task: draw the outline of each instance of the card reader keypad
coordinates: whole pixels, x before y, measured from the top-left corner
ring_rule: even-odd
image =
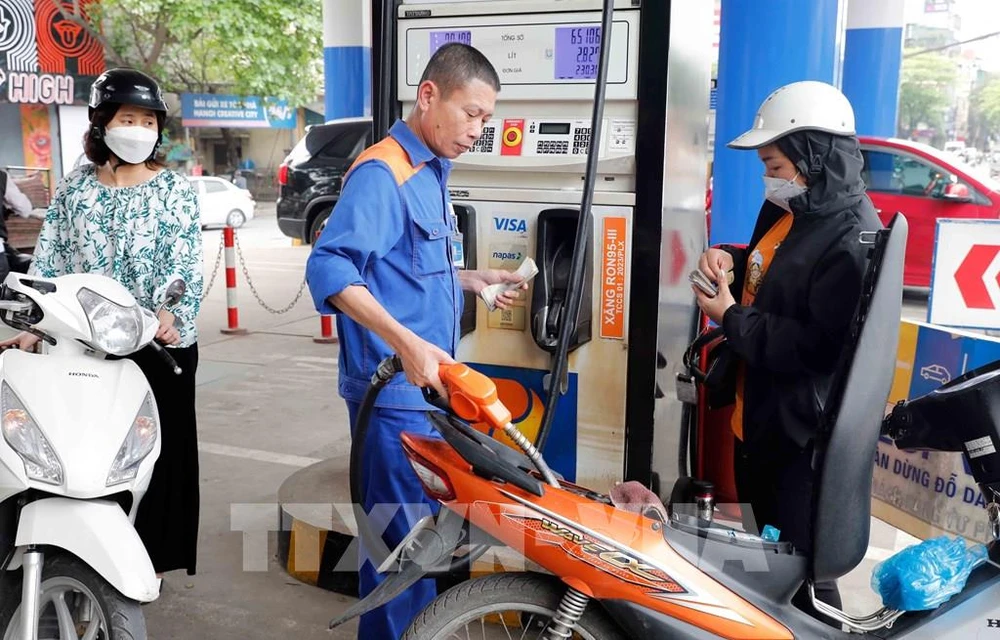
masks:
[[[568,141],[540,140],[536,144],[536,153],[544,155],[557,154],[568,155]]]
[[[484,127],[481,136],[474,144],[470,150],[470,153],[482,153],[491,154],[494,150],[494,146],[496,127]]]
[[[557,123],[567,128],[567,133],[544,131],[543,127],[538,125],[538,121],[526,120],[523,129],[523,152],[519,151],[512,155],[537,156],[559,156],[568,157],[577,156],[575,160],[579,162],[584,160],[578,156],[587,156],[590,148],[592,129],[587,122],[577,121],[567,124]],[[469,150],[469,154],[493,156],[507,155],[509,149],[500,144],[500,140],[504,134],[499,124],[490,123],[484,126],[480,137]],[[548,121],[541,121],[543,125],[553,124]]]
[[[580,128],[575,130],[574,136],[573,155],[581,154],[586,155],[589,149],[591,133],[591,128]]]

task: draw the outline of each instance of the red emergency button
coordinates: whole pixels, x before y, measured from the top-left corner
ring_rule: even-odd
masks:
[[[524,119],[505,119],[503,122],[503,131],[502,138],[501,155],[506,156],[520,156],[522,147],[524,123]]]

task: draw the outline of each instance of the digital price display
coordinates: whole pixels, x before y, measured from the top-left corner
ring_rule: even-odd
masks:
[[[574,27],[556,27],[555,50],[554,54],[555,62],[555,78],[561,80],[596,79],[599,61],[602,30],[600,26],[578,26]]]
[[[466,30],[462,31],[432,31],[430,34],[430,55],[433,55],[440,47],[450,43],[457,42],[471,46],[471,31]]]
[[[569,123],[541,123],[539,126],[539,135],[567,135],[571,132],[571,127]]]

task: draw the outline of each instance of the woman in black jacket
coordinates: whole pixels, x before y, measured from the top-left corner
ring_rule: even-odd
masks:
[[[748,248],[726,246],[703,253],[698,268],[720,284],[718,296],[709,297],[695,288],[699,308],[724,330],[726,341],[739,360],[732,426],[736,439],[735,471],[739,501],[753,509],[743,520],[759,529],[771,524],[801,552],[812,553],[811,511],[816,470],[812,462],[812,444],[860,294],[867,252],[860,235],[882,227],[862,181],[863,159],[855,133],[853,109],[842,93],[830,84],[809,81],[789,84],[772,93],[759,108],[754,127],[727,145],[739,149],[756,149],[764,166],[765,198]],[[818,598],[839,607],[840,600],[835,583],[815,585]]]

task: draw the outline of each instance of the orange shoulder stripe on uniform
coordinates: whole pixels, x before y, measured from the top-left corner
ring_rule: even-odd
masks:
[[[401,186],[423,167],[423,163],[415,167],[411,163],[409,156],[399,143],[393,137],[387,137],[362,152],[351,166],[347,173],[348,176],[358,165],[371,160],[380,160],[388,166],[395,178],[397,186]]]

